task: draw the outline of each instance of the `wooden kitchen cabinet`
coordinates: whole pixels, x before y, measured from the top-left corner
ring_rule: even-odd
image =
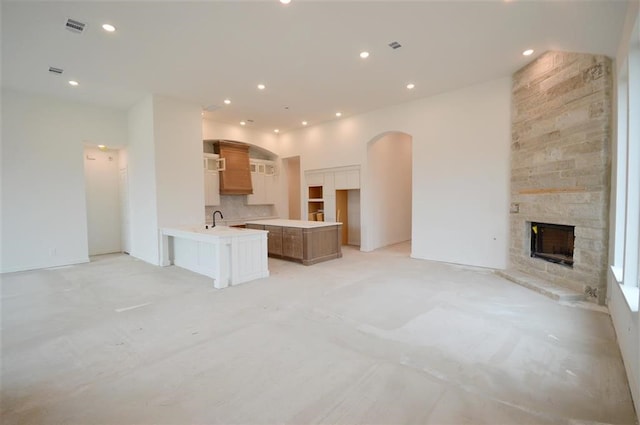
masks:
[[[268,254],[274,256],[283,256],[283,228],[279,226],[273,226],[265,225],[263,229],[269,232],[267,237],[268,239]]]
[[[308,220],[313,221],[324,221],[324,205],[323,190],[323,186],[308,186],[307,189],[308,197],[307,195],[308,202],[307,204]]]
[[[225,195],[233,195],[252,194],[253,192],[249,162],[249,146],[236,143],[220,141],[214,145],[214,149],[219,156],[225,160],[225,169],[219,172],[220,182],[220,194]]]
[[[283,229],[281,226],[277,226],[265,225],[253,223],[247,223],[245,228],[260,230],[264,230],[268,231],[267,237],[268,255],[276,257],[283,257]]]
[[[342,225],[338,223],[320,223],[312,221],[272,219],[266,219],[246,223],[247,228],[262,230],[268,230],[268,255],[274,257],[299,262],[305,265],[310,265],[342,257],[341,245]]]
[[[295,228],[283,227],[282,230],[282,246],[283,256],[286,257],[298,260],[302,260],[304,256],[303,233],[303,228]]]

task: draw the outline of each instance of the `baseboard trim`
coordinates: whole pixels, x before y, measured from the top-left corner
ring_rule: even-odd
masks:
[[[62,260],[51,263],[47,263],[26,265],[15,266],[9,267],[3,267],[0,269],[0,273],[4,274],[7,273],[12,273],[25,271],[45,269],[66,266],[85,263],[90,262],[89,257],[82,257],[84,258],[68,259]]]

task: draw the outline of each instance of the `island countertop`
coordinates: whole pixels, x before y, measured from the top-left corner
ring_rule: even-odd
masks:
[[[200,226],[190,226],[178,227],[162,228],[161,231],[162,235],[169,236],[189,238],[190,239],[204,241],[211,240],[211,238],[224,238],[240,236],[246,236],[254,234],[265,233],[265,231],[259,230],[221,226],[212,227],[207,229],[204,225]]]
[[[264,225],[308,229],[340,225],[343,223],[337,222],[309,221],[303,220],[276,219],[268,219],[264,220],[257,220],[247,221],[246,224]]]

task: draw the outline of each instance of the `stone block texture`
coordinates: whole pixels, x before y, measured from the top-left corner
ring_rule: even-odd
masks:
[[[514,74],[512,97],[511,191],[510,267],[587,294],[590,300],[604,304],[606,287],[609,195],[610,187],[610,155],[612,92],[612,65],[609,57],[565,52],[547,52]],[[552,223],[575,226],[574,267],[569,267],[530,257],[530,222]]]

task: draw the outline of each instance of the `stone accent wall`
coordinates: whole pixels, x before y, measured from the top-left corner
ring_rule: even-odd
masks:
[[[612,82],[610,60],[603,56],[562,52],[547,52],[514,74],[512,97],[511,194],[511,234],[510,255],[511,267],[563,286],[583,292],[593,301],[604,302],[606,288],[609,194]],[[574,268],[530,257],[530,225],[531,221],[575,226]]]

